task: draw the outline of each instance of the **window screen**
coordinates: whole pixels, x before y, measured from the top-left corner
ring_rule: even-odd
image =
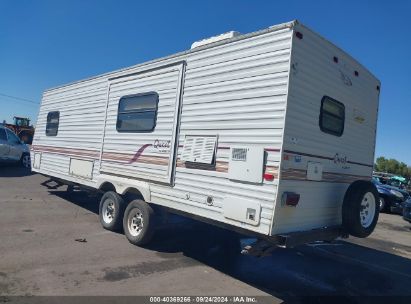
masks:
[[[119,102],[118,111],[117,123],[116,127],[118,132],[149,132],[154,130],[156,123],[158,104],[158,94],[153,92],[122,97]]]
[[[335,100],[327,96],[324,96],[321,103],[321,108],[319,122],[320,128],[323,132],[337,136],[341,136],[344,130],[345,114],[345,107],[342,103]]]
[[[47,116],[46,132],[46,136],[57,136],[59,124],[59,112],[57,111],[53,111],[55,112],[49,112]]]

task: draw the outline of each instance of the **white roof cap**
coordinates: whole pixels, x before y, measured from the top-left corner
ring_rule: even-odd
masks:
[[[240,33],[236,31],[232,31],[208,38],[202,40],[196,41],[191,45],[191,49],[209,44],[219,41],[232,38],[240,35]]]

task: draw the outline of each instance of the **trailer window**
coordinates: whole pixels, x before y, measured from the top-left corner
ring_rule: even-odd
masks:
[[[49,112],[47,116],[46,132],[46,136],[57,136],[59,124],[59,112],[57,111],[52,111],[54,112]]]
[[[116,128],[118,132],[150,132],[154,130],[156,123],[158,104],[158,94],[154,92],[150,92],[148,93],[126,96],[125,96],[120,99],[118,107],[118,114]]]
[[[345,107],[342,103],[327,96],[324,96],[321,103],[321,108],[319,120],[320,129],[324,132],[330,134],[337,136],[341,136],[344,130],[345,116]]]

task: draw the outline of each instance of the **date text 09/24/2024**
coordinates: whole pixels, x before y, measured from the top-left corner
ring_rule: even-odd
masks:
[[[196,297],[184,296],[179,297],[177,296],[164,296],[160,297],[150,297],[150,303],[208,303],[257,303],[257,299],[255,297],[241,296],[230,296],[232,297],[224,296],[194,296]]]

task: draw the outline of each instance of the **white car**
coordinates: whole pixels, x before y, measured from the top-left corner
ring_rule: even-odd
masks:
[[[29,147],[25,144],[9,129],[5,127],[0,125],[0,163],[16,163],[20,162],[22,166],[27,167],[25,168],[30,168],[30,154]]]

